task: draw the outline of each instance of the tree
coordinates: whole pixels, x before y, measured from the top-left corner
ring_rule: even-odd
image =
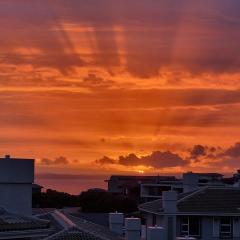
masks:
[[[113,194],[112,193],[95,191],[85,191],[87,192],[82,192],[79,197],[79,200],[81,208],[83,212],[112,212],[116,211],[125,213],[135,211],[137,210],[137,205],[135,201],[125,196]]]

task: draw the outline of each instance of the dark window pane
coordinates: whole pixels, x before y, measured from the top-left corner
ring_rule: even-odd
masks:
[[[199,236],[200,234],[200,219],[196,217],[190,217],[189,222],[189,235],[194,236]]]
[[[221,217],[220,220],[220,237],[231,237],[232,235],[232,221],[230,217]]]
[[[231,218],[229,217],[221,217],[220,221],[221,225],[224,224],[231,224]]]
[[[184,232],[188,232],[188,225],[181,225],[181,231]]]
[[[188,224],[188,217],[182,217],[181,220],[181,224]]]
[[[156,215],[153,214],[152,222],[152,226],[155,226],[156,224]]]
[[[182,236],[187,236],[189,231],[188,232],[189,228],[188,221],[188,217],[181,217],[180,222],[180,231]]]
[[[221,232],[231,232],[231,226],[221,226]]]
[[[184,236],[200,236],[201,231],[200,227],[200,218],[198,217],[182,217],[181,220],[181,226],[180,231],[181,229],[181,235]]]

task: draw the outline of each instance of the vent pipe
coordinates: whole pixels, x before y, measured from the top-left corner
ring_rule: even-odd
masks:
[[[123,235],[123,229],[124,217],[123,213],[120,213],[116,212],[114,213],[110,213],[109,216],[109,223],[110,231],[111,231],[119,235]]]

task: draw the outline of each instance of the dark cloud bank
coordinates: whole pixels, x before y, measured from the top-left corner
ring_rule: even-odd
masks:
[[[58,157],[54,159],[45,158],[41,159],[41,164],[46,165],[66,165],[70,163],[70,161],[65,157],[61,156],[59,157]]]
[[[173,152],[169,151],[155,151],[148,155],[139,157],[132,153],[126,156],[121,156],[117,159],[115,159],[105,156],[95,161],[100,165],[107,165],[112,164],[126,166],[137,166],[142,165],[156,169],[164,168],[183,167],[188,167],[193,163],[204,162],[211,166],[217,162],[221,162],[221,166],[225,167],[236,168],[240,168],[240,142],[228,148],[224,149],[220,147],[209,146],[199,145],[195,145],[185,153],[186,157],[183,157]]]
[[[116,159],[105,156],[95,161],[96,164],[103,165],[115,165],[128,166],[132,167],[141,165],[149,167],[156,169],[166,168],[183,167],[188,167],[195,163],[199,163],[203,162],[208,164],[210,167],[217,163],[221,163],[222,167],[236,168],[240,168],[240,142],[238,142],[228,148],[224,149],[220,147],[199,145],[195,145],[184,153],[185,158],[179,154],[169,151],[153,151],[151,154],[143,156],[138,156],[133,153],[131,153],[125,156],[120,156]],[[50,166],[63,165],[67,165],[73,163],[77,163],[77,160],[71,161],[65,157],[61,156],[54,159],[45,158],[41,159],[41,164]]]

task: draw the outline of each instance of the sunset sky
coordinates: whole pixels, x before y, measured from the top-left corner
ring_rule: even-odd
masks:
[[[16,157],[28,157],[36,159],[36,171],[39,182],[51,187],[57,187],[53,182],[81,179],[87,175],[88,187],[94,187],[94,180],[98,181],[111,174],[171,174],[186,171],[213,172],[217,171],[228,173],[240,168],[240,0],[214,0],[208,1],[176,0],[10,0],[0,0],[0,155],[10,154]]]

